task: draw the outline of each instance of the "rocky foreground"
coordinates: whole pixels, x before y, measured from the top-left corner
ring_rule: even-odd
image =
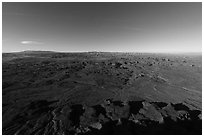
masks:
[[[3,54],[2,75],[2,130],[3,134],[17,135],[26,134],[60,134],[138,134],[202,134],[202,60],[200,55],[143,54],[127,53],[103,53],[97,52],[73,53],[39,52],[28,51],[24,52]]]
[[[43,100],[33,102],[14,118],[10,125],[3,129],[3,134],[51,134],[59,135],[66,134],[202,134],[202,128],[201,111],[197,110],[191,110],[186,106],[181,103],[179,104],[169,104],[162,102],[148,102],[144,100],[138,101],[129,101],[127,102],[115,101],[111,99],[107,99],[101,104],[97,104],[93,106],[87,106],[80,104],[68,104],[56,107],[56,106],[52,104],[56,102],[54,101],[50,102]]]

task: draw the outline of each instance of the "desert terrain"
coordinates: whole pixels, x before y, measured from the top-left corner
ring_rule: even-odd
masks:
[[[25,52],[6,53],[2,53],[2,132],[4,135],[25,134],[29,135],[31,134],[44,135],[53,134],[57,135],[70,134],[100,134],[104,135],[129,134],[140,134],[144,135],[151,134],[202,134],[202,54],[182,54],[130,53],[108,52],[95,52],[67,53],[43,51],[23,51]]]

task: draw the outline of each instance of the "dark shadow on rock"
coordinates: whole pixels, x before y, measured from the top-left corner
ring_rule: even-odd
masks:
[[[191,110],[188,112],[190,115],[191,120],[199,120],[199,119],[198,115],[202,113],[201,112],[200,110]]]
[[[184,114],[180,112],[184,112],[188,114],[188,116],[184,118],[176,117],[176,121],[171,118],[172,114],[167,112],[166,116],[163,116],[163,122],[161,123],[151,120],[147,117],[144,119],[137,119],[137,117],[134,119],[130,119],[126,117],[124,118],[119,117],[117,120],[113,120],[107,117],[106,113],[106,108],[99,104],[91,107],[95,110],[93,117],[98,118],[102,115],[109,119],[104,122],[98,122],[103,126],[99,128],[93,128],[93,126],[88,126],[89,131],[83,132],[83,128],[80,124],[80,118],[85,111],[82,104],[77,104],[70,106],[71,110],[68,121],[65,122],[71,122],[72,127],[68,128],[63,132],[66,134],[77,134],[100,135],[202,135],[202,121],[199,117],[202,111],[196,110],[191,110],[186,106],[181,103],[178,104],[172,104],[178,114]],[[54,131],[53,116],[50,112],[54,109],[51,104],[57,101],[38,100],[30,103],[23,111],[14,118],[10,125],[3,129],[3,134],[15,134],[17,131],[17,134],[54,134],[59,131]],[[140,114],[139,111],[143,107],[144,101],[130,101],[128,102],[130,113],[130,115],[133,114],[135,115]],[[163,109],[168,103],[160,102],[152,102],[149,104],[153,104],[157,107]],[[116,101],[108,100],[115,106],[119,106],[123,107],[123,101]],[[29,120],[29,127],[22,130],[19,130],[21,127],[28,123]],[[40,116],[41,118],[40,122],[37,122]],[[49,130],[45,132],[45,127]],[[36,128],[36,122],[38,126]],[[61,130],[59,127],[57,130]]]
[[[177,103],[179,104],[172,104],[172,105],[176,111],[181,110],[189,111],[189,108],[183,104],[181,103]]]
[[[159,108],[162,109],[162,108],[167,106],[168,104],[164,102],[150,102],[154,104]]]
[[[114,106],[116,106],[123,107],[124,105],[122,101],[114,101],[112,102]]]
[[[132,113],[133,114],[137,114],[139,111],[143,106],[142,102],[144,101],[129,101],[128,103],[130,107],[130,115]]]
[[[85,110],[81,104],[75,104],[77,105],[72,105],[71,107],[72,111],[70,113],[70,117],[69,118],[72,122],[73,126],[78,127],[80,122],[80,117],[85,111]]]
[[[107,116],[106,117],[106,112],[105,108],[100,105],[97,105],[93,106],[93,107],[95,111],[95,115],[93,116],[97,117],[101,114],[105,116],[106,118]]]
[[[173,104],[174,109],[178,111],[180,110],[184,110],[188,112],[190,115],[190,119],[193,120],[199,120],[199,119],[198,115],[202,113],[201,112],[200,110],[190,110],[188,107],[181,103],[177,103],[179,104]]]
[[[178,118],[177,122],[173,121],[171,118],[167,117],[163,119],[165,120],[164,121],[165,125],[164,123],[162,127],[163,128],[162,130],[166,131],[166,133],[170,134],[187,135],[198,135],[202,134],[202,120],[179,120]]]
[[[155,135],[201,135],[202,133],[202,120],[197,116],[202,112],[198,110],[191,110],[186,106],[182,104],[174,104],[174,108],[175,106],[177,111],[186,111],[190,114],[190,119],[181,119],[177,118],[177,120],[172,120],[170,116],[164,117],[164,122],[162,123],[148,119],[143,119],[136,123],[134,122],[136,121],[129,120],[125,118],[121,118],[120,123],[120,125],[117,120],[113,121],[114,120],[110,120],[102,125],[102,128],[99,130],[90,128],[91,130],[85,134],[104,135]],[[130,114],[138,114],[139,110],[143,107],[142,101],[129,101],[130,110]],[[161,102],[151,102],[154,103],[157,107],[162,108],[168,105],[166,104],[168,103]]]
[[[117,121],[110,121],[104,124],[103,125],[101,129],[101,130],[92,129],[88,132],[85,134],[98,135],[198,135],[202,134],[202,130],[201,132],[202,126],[202,122],[201,120],[197,121],[180,121],[176,122],[172,120],[173,119],[167,117],[164,121],[166,122],[162,124],[160,124],[157,122],[149,120],[143,120],[142,124],[138,124],[133,122],[126,119],[122,119],[122,124],[117,125]]]
[[[119,68],[122,64],[118,62],[115,63],[115,68]]]

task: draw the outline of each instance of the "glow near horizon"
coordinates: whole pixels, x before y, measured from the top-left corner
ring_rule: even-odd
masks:
[[[66,3],[60,4],[46,3],[42,4],[38,3],[3,3],[3,22],[2,26],[3,30],[3,52],[7,52],[29,50],[37,50],[60,51],[68,52],[93,51],[139,52],[201,52],[202,44],[202,29],[201,3],[118,3],[89,3]]]

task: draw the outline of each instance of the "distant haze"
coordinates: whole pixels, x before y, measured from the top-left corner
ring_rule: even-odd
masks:
[[[31,2],[25,3],[14,3],[2,2],[2,19],[3,37],[2,42],[3,48],[3,52],[9,52],[27,50],[39,50],[58,51],[71,52],[98,51],[135,52],[201,52],[202,44],[202,3],[138,3],[139,2],[131,3],[66,3],[35,3]]]

